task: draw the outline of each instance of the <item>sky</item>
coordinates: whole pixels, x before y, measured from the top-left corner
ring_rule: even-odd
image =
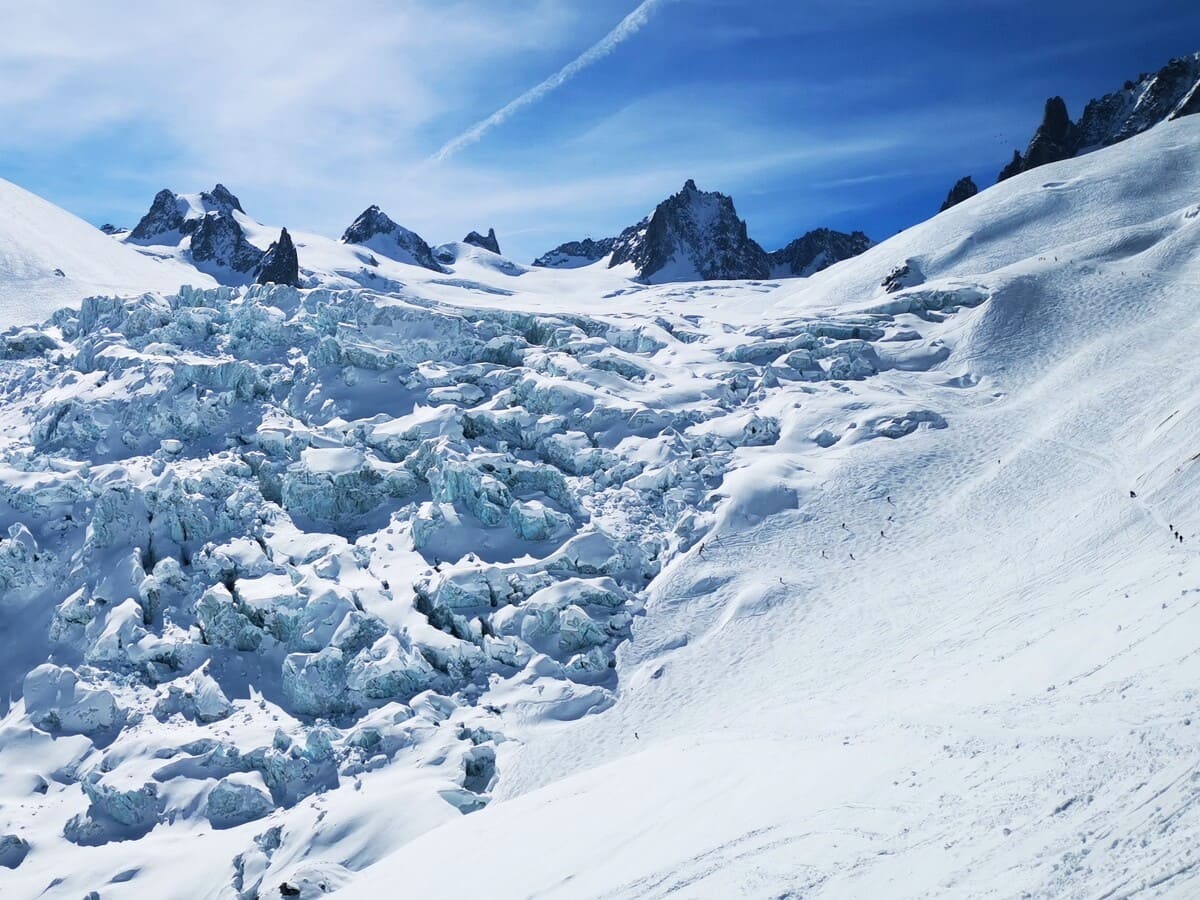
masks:
[[[0,174],[92,222],[133,226],[161,187],[191,193],[224,182],[258,221],[336,236],[372,202],[435,244],[494,226],[507,256],[526,261],[566,240],[614,235],[693,177],[702,188],[731,194],[752,235],[770,251],[814,227],[860,229],[879,240],[934,213],[955,180],[970,173],[982,189],[1033,133],[1048,95],[1063,95],[1074,117],[1086,101],[1200,46],[1200,4],[1181,0],[1037,0],[474,0],[341,0],[337,3],[227,0],[193,3],[0,0]]]

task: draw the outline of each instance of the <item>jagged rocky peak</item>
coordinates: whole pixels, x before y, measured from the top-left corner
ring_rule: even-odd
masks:
[[[499,255],[501,252],[497,237],[494,228],[489,228],[487,234],[483,235],[476,231],[472,231],[463,239],[463,243],[469,244],[492,252]]]
[[[236,196],[223,185],[218,183],[211,192],[201,192],[200,196],[206,211],[216,210],[221,212],[230,213],[235,210],[244,214],[244,210]]]
[[[533,262],[536,267],[579,268],[608,258],[610,268],[632,262],[637,280],[649,283],[707,280],[738,280],[770,277],[770,262],[765,251],[748,236],[746,225],[737,215],[732,199],[720,193],[701,191],[690,178],[679,192],[660,203],[651,215],[612,238],[566,242]]]
[[[191,261],[225,282],[239,283],[259,266],[264,252],[250,244],[235,214],[246,215],[237,197],[222,184],[217,184],[212,190],[189,195],[180,194],[164,189],[157,193],[148,212],[130,233],[127,240],[135,244],[177,246],[185,250]]]
[[[1037,130],[1025,154],[1025,165],[1030,168],[1067,158],[1073,154],[1074,126],[1068,113],[1066,104],[1062,97],[1056,96],[1046,101],[1042,123]]]
[[[167,189],[160,190],[156,195],[149,210],[130,233],[130,240],[143,243],[176,243],[179,236],[193,233],[200,225],[200,219],[211,213],[231,218],[234,211],[245,214],[238,198],[223,185],[218,183],[212,190],[193,195],[178,194]]]
[[[704,280],[738,280],[770,277],[770,263],[766,252],[748,236],[746,224],[737,215],[732,199],[722,193],[701,191],[690,178],[679,192],[660,203],[648,219],[624,231],[614,242],[610,267],[631,263],[635,266],[637,279],[651,283]]]
[[[872,247],[874,243],[862,230],[846,233],[826,228],[819,228],[808,232],[784,247],[769,254],[771,277],[807,277],[838,262],[859,255]]]
[[[1017,151],[1010,162],[1000,173],[999,181],[1042,165],[1125,140],[1165,121],[1200,112],[1200,52],[1188,56],[1173,59],[1155,73],[1139,75],[1136,81],[1127,81],[1121,89],[1090,101],[1076,124],[1071,121],[1064,101],[1059,97],[1048,99],[1042,122],[1024,154]]]
[[[1045,104],[1042,122],[1039,126],[1024,155],[1015,152],[1013,160],[1000,172],[999,181],[1036,167],[1071,157],[1076,153],[1075,127],[1070,118],[1065,102],[1062,97],[1056,96],[1048,99]]]
[[[970,176],[965,176],[957,181],[948,194],[938,212],[943,212],[957,205],[974,196],[978,193],[978,188]]]
[[[420,266],[440,273],[446,270],[435,260],[431,246],[416,233],[397,224],[376,205],[372,205],[359,215],[342,236],[342,242],[367,247],[391,259]]]
[[[262,258],[256,277],[256,284],[272,284],[299,286],[299,264],[297,251],[291,237],[286,228],[282,228],[278,241],[272,243]]]
[[[183,233],[186,206],[181,197],[168,189],[163,189],[156,194],[148,211],[130,233],[130,240],[149,243],[155,238],[163,235]]]
[[[228,269],[235,273],[250,274],[260,265],[264,252],[249,243],[241,226],[231,216],[209,211],[197,221],[197,225],[190,238],[190,254],[193,262],[208,263],[219,269]]]
[[[613,250],[616,238],[605,238],[597,240],[586,238],[581,241],[574,241],[565,243],[534,260],[533,265],[537,267],[560,268],[578,268],[595,263],[609,256]]]

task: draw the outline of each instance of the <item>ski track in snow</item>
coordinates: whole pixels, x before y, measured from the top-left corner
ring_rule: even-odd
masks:
[[[0,885],[8,896],[195,897],[359,896],[498,897],[1188,897],[1197,891],[1200,773],[1195,754],[1200,618],[1195,332],[1200,285],[1199,122],[1184,118],[1106,150],[1020,175],[852,259],[804,281],[636,287],[606,269],[507,274],[484,255],[465,257],[448,278],[397,266],[401,291],[225,289],[87,302],[38,328],[6,332],[0,362],[1,609],[4,619],[0,791]],[[881,281],[905,261],[921,280],[889,295]]]

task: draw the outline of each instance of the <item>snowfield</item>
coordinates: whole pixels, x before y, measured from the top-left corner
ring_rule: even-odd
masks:
[[[7,181],[0,179],[0,327],[37,322],[64,305],[77,305],[84,297],[97,294],[130,294],[149,290],[171,292],[184,283],[200,287],[216,286],[214,279],[174,260],[153,260],[119,243],[87,223]]]
[[[533,897],[1190,897],[1200,891],[1200,563],[1200,368],[1194,366],[1200,287],[1200,118],[1193,115],[1096,153],[1029,171],[810,279],[641,286],[620,269],[530,270],[468,244],[437,247],[447,273],[377,259],[386,283],[364,288],[343,244],[296,236],[312,288],[144,285],[122,299],[90,298],[0,337],[0,895],[20,898]],[[21,298],[24,282],[3,270],[5,296]]]

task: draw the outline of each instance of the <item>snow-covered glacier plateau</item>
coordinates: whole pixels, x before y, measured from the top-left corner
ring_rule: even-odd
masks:
[[[1200,278],[1200,116],[1165,123],[1115,146],[1022,173],[808,279],[641,285],[619,268],[525,269],[478,247],[445,256],[437,270],[394,262],[382,287],[199,286],[91,297],[0,334],[0,893],[18,898],[533,897],[1185,897],[1199,889],[1200,569],[1200,369],[1194,364]]]

